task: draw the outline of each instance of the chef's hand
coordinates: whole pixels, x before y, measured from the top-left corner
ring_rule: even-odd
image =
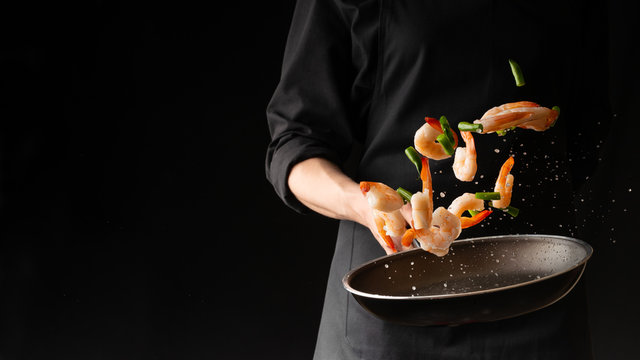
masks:
[[[341,171],[338,166],[323,158],[310,158],[295,165],[289,174],[288,183],[290,189],[300,202],[315,212],[335,219],[352,221],[357,222],[367,227],[387,254],[394,253],[378,233],[374,218],[373,212],[360,190],[359,185]],[[405,205],[401,210],[404,217],[410,221],[411,215],[410,205]],[[402,248],[398,238],[396,247],[399,252]]]
[[[377,231],[377,227],[374,219],[373,212],[367,202],[365,200],[366,206],[366,210],[365,214],[367,223],[365,224],[361,223],[369,228],[375,238],[386,253],[387,255],[395,252],[388,246],[386,242]],[[391,237],[394,244],[395,250],[398,252],[407,250],[413,248],[413,244],[409,245],[408,247],[404,247],[401,242],[402,235],[395,237]],[[408,224],[411,222],[411,204],[407,202],[400,210],[405,220]]]

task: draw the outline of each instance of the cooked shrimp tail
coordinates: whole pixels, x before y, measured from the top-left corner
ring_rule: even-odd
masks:
[[[379,235],[384,241],[387,246],[395,253],[397,250],[393,241],[391,237],[389,236],[384,228],[385,226],[385,222],[383,218],[378,216],[374,216],[375,223],[377,228],[377,231]]]
[[[421,159],[422,163],[420,177],[422,181],[422,192],[428,193],[428,194],[431,198],[433,192],[432,187],[432,181],[431,174],[429,166],[429,163],[427,158],[423,158]]]
[[[496,181],[494,191],[500,193],[500,200],[493,200],[492,206],[494,207],[503,209],[508,207],[510,204],[514,182],[514,176],[510,173],[514,165],[514,159],[511,155],[505,162],[502,166],[500,170],[499,175]]]
[[[421,160],[421,171],[420,175],[422,182],[422,191],[412,195],[410,200],[411,206],[412,227],[419,229],[428,229],[431,225],[433,208],[432,191],[432,183],[428,159],[423,157]]]
[[[416,230],[412,227],[408,229],[407,229],[402,237],[401,242],[403,246],[410,246],[415,238],[417,237],[416,234]]]

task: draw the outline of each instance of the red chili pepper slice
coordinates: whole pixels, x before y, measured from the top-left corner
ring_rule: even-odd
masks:
[[[461,224],[461,228],[464,229],[478,224],[492,213],[492,210],[487,209],[482,211],[471,217],[462,217],[460,218]]]

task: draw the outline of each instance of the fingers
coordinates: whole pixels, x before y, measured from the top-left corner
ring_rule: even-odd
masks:
[[[386,253],[388,255],[398,252],[405,251],[414,248],[413,244],[407,246],[403,246],[402,241],[402,236],[391,237],[395,247],[396,251],[393,251],[386,243],[379,233],[375,232],[372,229],[372,233],[377,241]]]
[[[409,246],[404,246],[402,242],[402,236],[397,236],[399,237],[393,237],[394,243],[396,247],[396,248],[399,252],[402,251],[410,250],[410,249],[414,248],[414,246],[412,242]]]
[[[378,232],[374,229],[370,229],[373,235],[376,240],[386,253],[388,255],[394,253],[393,249],[390,248],[382,238]]]
[[[376,219],[373,211],[369,209],[370,211],[367,218],[366,225],[369,229],[376,240],[385,252],[387,255],[402,251],[408,250],[414,247],[412,243],[409,247],[407,247],[402,245],[401,239],[402,237],[391,236],[391,240],[395,248],[395,252],[387,243],[387,242],[380,233],[379,229],[379,224],[376,224]],[[407,203],[400,208],[400,212],[407,223],[411,221],[412,216],[411,212],[412,210],[410,203]]]
[[[365,220],[365,224],[372,234],[376,240],[386,253],[387,255],[393,253],[393,250],[389,247],[381,236],[378,232],[378,227],[376,223],[374,212],[370,207],[368,209]]]
[[[383,244],[381,244],[383,248],[386,253],[386,255],[390,255],[394,253],[394,251],[387,246]]]
[[[411,224],[412,218],[412,207],[410,202],[405,203],[400,209],[400,211],[407,224]]]

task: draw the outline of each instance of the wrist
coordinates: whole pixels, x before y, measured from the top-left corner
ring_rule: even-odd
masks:
[[[368,225],[368,218],[370,215],[370,208],[366,199],[361,192],[358,183],[352,181],[342,189],[344,192],[341,198],[343,199],[342,210],[344,219],[356,222],[364,225]]]

